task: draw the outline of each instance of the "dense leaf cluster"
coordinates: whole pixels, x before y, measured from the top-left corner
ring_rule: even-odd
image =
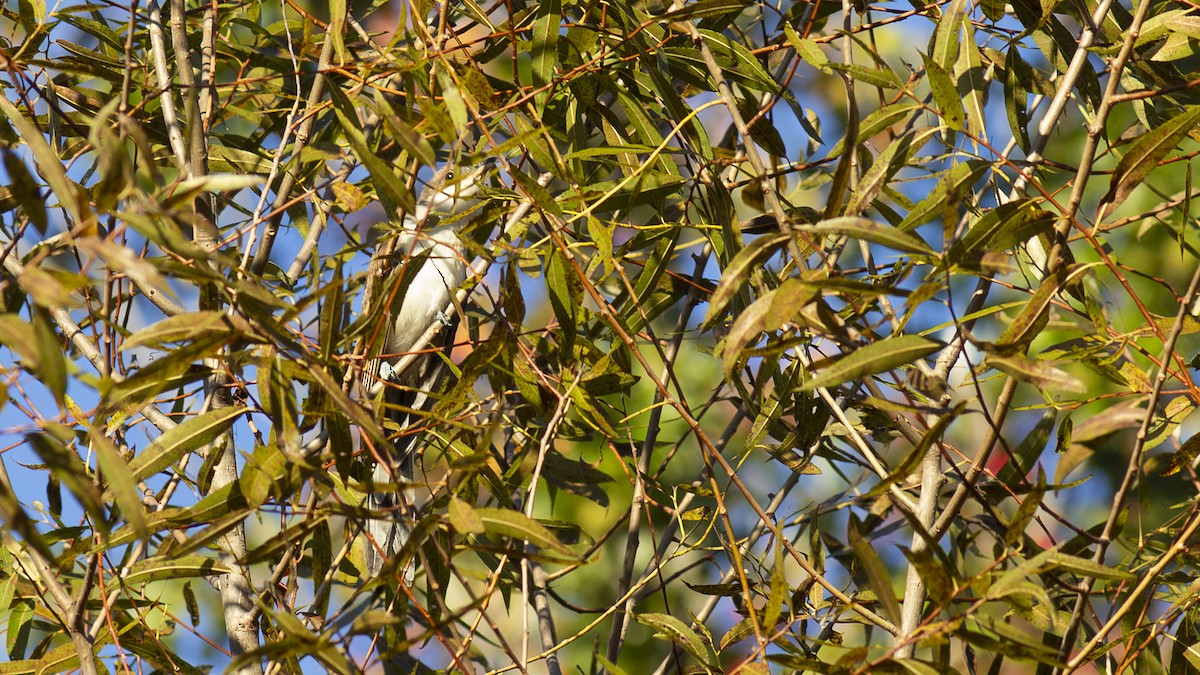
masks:
[[[124,669],[353,672],[372,667],[611,672],[1000,672],[1004,668],[1196,671],[1196,561],[1187,544],[1199,526],[1195,431],[1198,257],[1191,168],[1200,114],[1194,79],[1200,18],[1184,3],[869,2],[421,2],[60,4],[25,0],[0,10],[5,72],[0,77],[0,290],[1,294],[0,606],[9,672]],[[464,319],[446,355],[454,371],[416,428],[383,424],[363,367],[381,348],[387,307],[403,302],[412,274],[382,274],[371,254],[394,239],[419,185],[437,166],[488,158],[500,164],[481,206],[461,216],[473,274],[450,311]],[[420,434],[420,475],[412,539],[378,579],[364,574],[363,496],[372,464],[396,434]]]

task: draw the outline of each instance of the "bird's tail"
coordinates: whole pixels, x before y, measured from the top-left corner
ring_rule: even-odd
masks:
[[[371,577],[378,577],[387,561],[395,557],[407,542],[411,531],[409,521],[412,496],[407,488],[374,491],[368,493],[364,505],[374,513],[382,514],[381,518],[368,519],[365,525],[366,536],[365,559],[367,571]],[[411,481],[412,477],[397,471],[393,476],[385,465],[377,463],[373,475],[373,483],[380,485]],[[413,574],[411,563],[405,570],[405,582],[411,582]]]

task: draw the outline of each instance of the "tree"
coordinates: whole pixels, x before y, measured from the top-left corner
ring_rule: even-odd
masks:
[[[1197,246],[1191,174],[1200,111],[1194,90],[1196,18],[1184,3],[809,3],[330,3],[328,15],[295,3],[62,5],[26,0],[4,10],[2,256],[5,451],[0,456],[0,608],[7,610],[7,670],[342,671],[368,668],[635,672],[977,670],[984,668],[1197,670],[1196,558],[1187,543],[1200,525],[1195,461]],[[459,292],[451,377],[415,429],[384,425],[358,383],[381,338],[383,303],[362,303],[363,288],[385,280],[367,261],[413,207],[412,187],[442,163],[493,157],[502,168],[463,233],[475,274]],[[420,434],[423,470],[413,487],[423,494],[410,543],[377,579],[363,574],[363,494],[377,450],[397,433]],[[382,291],[404,298],[403,272]]]

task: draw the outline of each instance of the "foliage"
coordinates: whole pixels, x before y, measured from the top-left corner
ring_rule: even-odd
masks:
[[[1191,170],[1200,113],[1194,78],[1199,17],[1185,3],[779,3],[363,3],[329,2],[327,15],[294,3],[54,4],[23,0],[3,8],[5,73],[0,103],[3,395],[0,471],[0,609],[6,617],[4,672],[121,669],[353,672],[367,668],[645,672],[940,672],[1097,669],[1195,672],[1197,635],[1195,423],[1198,254]],[[494,157],[502,167],[462,234],[474,259],[449,379],[421,430],[384,427],[357,385],[385,322],[361,301],[372,250],[395,235],[416,183],[439,164]],[[411,543],[377,580],[363,577],[364,472],[391,433],[422,433],[421,504]]]

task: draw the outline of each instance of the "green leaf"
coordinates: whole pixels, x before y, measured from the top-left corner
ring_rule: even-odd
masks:
[[[957,214],[964,195],[969,191],[971,186],[989,168],[986,164],[979,162],[961,162],[955,164],[943,174],[929,194],[910,210],[908,215],[894,228],[901,231],[908,232],[928,223],[945,213]]]
[[[96,217],[89,204],[86,192],[68,177],[60,159],[45,139],[43,133],[9,101],[7,97],[0,96],[0,112],[7,116],[22,140],[30,150],[41,174],[46,180],[61,205],[72,218],[76,226],[89,226],[94,228]]]
[[[916,473],[923,459],[933,445],[940,440],[951,422],[959,417],[966,406],[965,402],[960,402],[949,412],[940,416],[908,454],[904,460],[880,483],[870,490],[867,496],[871,497],[884,494],[893,485],[899,484]]]
[[[581,305],[583,292],[571,260],[556,249],[550,253],[546,266],[545,280],[552,308],[562,330],[564,350],[571,352],[579,322],[577,318],[582,311]]]
[[[791,24],[785,24],[785,33],[789,43],[800,57],[811,66],[819,70],[825,70],[829,64],[829,60],[816,42],[809,38],[801,38]]]
[[[106,501],[95,484],[90,468],[77,453],[74,445],[68,447],[62,440],[74,437],[68,429],[52,423],[44,423],[48,427],[41,432],[28,434],[25,438],[27,445],[34,450],[50,471],[52,478],[66,486],[87,512],[91,520],[91,524],[97,531],[106,532],[108,528],[106,509]]]
[[[722,638],[719,644],[718,650],[723,652],[729,647],[754,634],[754,626],[752,622],[749,618],[744,618],[729,629]],[[735,594],[740,594],[740,589]]]
[[[972,19],[964,14],[962,18],[963,38],[957,60],[952,71],[956,79],[966,112],[968,133],[975,138],[983,138],[986,133],[986,104],[990,81],[975,35]]]
[[[1200,435],[1193,435],[1180,445],[1179,449],[1171,455],[1170,459],[1167,465],[1162,469],[1161,474],[1165,476],[1173,475],[1179,472],[1184,466],[1190,466],[1197,456],[1200,455]]]
[[[112,384],[104,393],[102,410],[131,412],[142,408],[163,392],[176,390],[201,380],[212,371],[196,362],[213,354],[227,341],[223,335],[210,335],[205,338],[195,340],[173,349],[144,367],[133,372],[128,379]]]
[[[930,85],[934,100],[938,107],[939,112],[947,127],[954,131],[962,131],[965,118],[964,107],[951,72],[929,58],[925,58],[926,73]]]
[[[1053,215],[1036,207],[1038,200],[1026,199],[1002,204],[988,211],[974,223],[961,240],[953,245],[946,256],[952,264],[959,264],[975,258],[985,252],[1007,250],[1035,236],[1049,231],[1055,221]]]
[[[89,439],[92,449],[96,452],[97,462],[108,488],[106,496],[110,494],[114,497],[125,519],[131,526],[142,541],[148,540],[150,532],[146,522],[144,507],[141,502],[137,482],[112,441],[94,429],[89,429]]]
[[[931,248],[915,233],[906,232],[894,227],[865,218],[853,216],[845,216],[822,221],[814,224],[796,226],[797,230],[817,234],[830,234],[843,235],[881,245],[901,252],[925,255],[934,255],[935,251]]]
[[[925,109],[919,104],[906,99],[899,102],[887,105],[873,111],[862,120],[858,134],[858,138],[873,138],[884,131],[897,125],[916,114],[920,114]],[[844,138],[840,138],[835,144],[828,155],[830,159],[840,156],[844,151]]]
[[[1020,504],[1011,521],[1005,528],[1004,541],[1006,547],[1020,549],[1024,538],[1026,529],[1042,503],[1046,490],[1045,474],[1039,465],[1036,481],[1030,491],[1021,499]]]
[[[244,341],[264,342],[264,339],[243,316],[220,311],[200,311],[182,314],[170,317],[140,330],[125,339],[121,345],[123,350],[146,346],[160,347],[172,343],[205,340],[215,336],[225,342]]]
[[[1066,372],[1058,369],[1044,361],[1027,359],[1021,356],[988,354],[985,362],[987,366],[996,368],[1022,381],[1027,382],[1043,390],[1056,393],[1083,394],[1087,392],[1087,387],[1082,381]]]
[[[1188,134],[1194,131],[1200,119],[1200,106],[1187,106],[1182,112],[1138,137],[1118,163],[1113,173],[1109,190],[1100,201],[1096,222],[1100,222],[1124,202],[1130,194]]]
[[[761,261],[773,253],[782,245],[792,238],[788,233],[769,233],[755,239],[738,252],[722,272],[721,279],[709,300],[709,306],[705,321],[705,326],[711,326],[722,316],[726,307],[733,298],[744,289],[748,277],[751,271],[759,267]]]
[[[963,19],[965,15],[966,4],[965,0],[952,0],[948,4],[941,8],[941,17],[937,19],[936,27],[930,43],[929,52],[930,60],[944,72],[951,72],[960,53],[959,42],[959,33]]]
[[[1086,558],[1071,555],[1052,549],[1038,556],[1039,562],[1050,568],[1061,569],[1088,578],[1118,581],[1132,581],[1137,579],[1136,575],[1129,571],[1103,565]]]
[[[861,525],[856,517],[851,516],[848,526],[848,540],[856,559],[866,573],[869,585],[880,602],[884,613],[892,623],[899,625],[901,619],[901,610],[899,602],[891,583],[891,579],[886,566],[874,548],[874,544],[861,533]]]
[[[199,555],[191,555],[167,559],[156,557],[135,563],[121,580],[125,583],[134,584],[183,578],[210,576],[231,573],[231,569],[212,558]]]
[[[370,147],[361,129],[357,114],[347,97],[336,87],[329,87],[329,94],[342,132],[358,159],[367,170],[373,180],[374,187],[391,212],[398,208],[409,214],[414,210],[414,201],[407,185],[396,173],[390,164],[377,155]]]
[[[801,386],[801,391],[830,387],[907,365],[940,349],[940,344],[927,338],[914,335],[904,335],[883,339],[856,349],[848,354],[832,358],[813,364],[814,374]]]
[[[1026,150],[1031,146],[1028,131],[1029,124],[1028,109],[1028,91],[1026,83],[1030,80],[1025,75],[1032,69],[1025,65],[1020,54],[1019,46],[1014,44],[1007,53],[1004,84],[1005,109],[1008,122],[1016,140],[1021,148]]]
[[[228,406],[192,417],[175,427],[163,433],[141,452],[129,462],[128,468],[135,481],[142,481],[177,461],[185,454],[210,443],[233,424],[234,419],[246,411],[245,406]]]
[[[1196,628],[1200,623],[1200,608],[1193,604],[1188,608],[1179,624],[1173,639],[1172,655],[1167,672],[1180,675],[1197,675],[1200,671],[1196,664],[1197,646],[1200,642],[1200,634]]]
[[[686,624],[680,620],[668,614],[652,613],[635,614],[635,619],[641,624],[653,629],[656,637],[665,638],[677,644],[703,664],[710,664],[711,658],[707,649],[698,634]]]
[[[1023,484],[1026,476],[1033,467],[1035,462],[1045,449],[1050,436],[1054,429],[1057,411],[1050,409],[1045,412],[1034,427],[1024,437],[1019,445],[1014,449],[1007,462],[996,475],[997,480],[1016,493],[1024,492]]]
[[[790,595],[788,591],[787,574],[785,560],[783,554],[783,546],[777,545],[773,547],[775,555],[772,570],[769,596],[761,614],[763,627],[769,632],[780,620],[785,596]]]
[[[894,140],[879,154],[866,172],[860,179],[847,203],[845,213],[849,216],[857,216],[866,211],[879,193],[884,190],[890,180],[926,142],[935,133],[934,129],[907,130],[901,137]]]
[[[766,70],[760,60],[741,42],[735,41],[720,33],[700,28],[699,32],[710,49],[715,59],[722,68],[729,79],[751,89],[768,93],[777,93],[781,87]]]
[[[889,68],[883,70],[868,68],[858,64],[846,64],[830,61],[827,67],[848,74],[859,82],[887,90],[899,90],[902,86],[902,82],[893,70]]]
[[[447,509],[450,524],[453,529],[461,534],[482,534],[485,530],[483,520],[471,505],[457,497],[452,497]]]
[[[1046,276],[1011,324],[1007,327],[998,339],[995,345],[1004,353],[1025,352],[1031,343],[1042,331],[1048,322],[1051,306],[1062,285],[1061,281],[1066,275],[1058,273]]]
[[[288,526],[263,543],[252,548],[240,562],[248,565],[265,561],[277,561],[286,556],[289,557],[298,544],[327,526],[328,515],[324,514],[319,514],[302,519]]]
[[[729,376],[745,348],[757,340],[763,331],[776,329],[793,319],[803,307],[816,298],[819,293],[819,288],[790,277],[779,288],[768,292],[753,303],[737,317],[727,336],[722,357],[725,373]]]
[[[486,532],[526,541],[542,549],[548,549],[568,559],[578,559],[572,550],[558,540],[551,531],[540,523],[516,511],[493,508],[479,508],[474,510]]]
[[[545,0],[536,4],[536,15],[533,26],[533,34],[531,71],[534,87],[547,89],[537,94],[535,100],[539,101],[538,110],[543,109],[550,93],[558,57],[558,31],[561,18],[561,0]]]
[[[212,173],[183,180],[171,187],[161,202],[162,208],[167,209],[184,208],[198,196],[205,193],[235,192],[262,184],[265,180],[260,176],[228,173]]]

